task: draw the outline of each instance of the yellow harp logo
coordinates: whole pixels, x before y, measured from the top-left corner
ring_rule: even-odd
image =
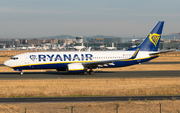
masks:
[[[155,48],[159,40],[161,35],[159,34],[153,33],[152,35],[150,32],[149,36],[149,40],[154,44]]]

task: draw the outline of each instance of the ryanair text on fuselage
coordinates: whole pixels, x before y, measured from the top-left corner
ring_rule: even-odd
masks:
[[[47,55],[43,54],[39,54],[41,55],[38,55],[38,60],[39,62],[44,61],[75,61],[76,60],[81,61],[85,61],[92,60],[93,55],[91,54],[78,54],[80,55],[76,54],[71,55],[73,54],[50,54],[52,55],[46,54]],[[36,55],[30,55],[30,58],[33,62],[36,58]]]

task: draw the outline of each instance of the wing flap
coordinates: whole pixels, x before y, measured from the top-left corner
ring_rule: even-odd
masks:
[[[112,64],[116,61],[121,61],[122,60],[122,61],[127,59],[115,59],[117,60],[107,60],[103,61],[91,62],[87,62],[82,64],[86,67],[98,67],[98,65],[104,66],[103,65],[105,66],[112,65],[114,65]]]

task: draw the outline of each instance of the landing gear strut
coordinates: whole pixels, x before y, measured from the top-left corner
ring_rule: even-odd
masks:
[[[83,74],[86,75],[88,71],[86,70],[88,69],[84,69]]]
[[[94,74],[94,71],[91,69],[90,68],[89,74],[92,75]]]
[[[23,71],[21,71],[20,74],[23,75]]]

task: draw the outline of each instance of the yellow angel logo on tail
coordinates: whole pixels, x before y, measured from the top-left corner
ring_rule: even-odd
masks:
[[[159,40],[161,35],[156,33],[151,34],[150,32],[149,36],[149,40],[154,44],[155,48]]]

